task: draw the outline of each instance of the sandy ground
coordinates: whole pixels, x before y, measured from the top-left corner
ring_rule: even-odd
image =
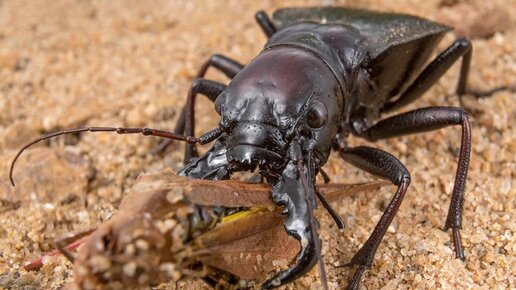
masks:
[[[78,126],[145,126],[172,129],[192,78],[203,61],[213,52],[223,53],[245,63],[258,53],[265,40],[252,15],[260,8],[272,13],[278,7],[300,5],[318,5],[319,1],[138,1],[0,0],[0,246],[0,289],[59,289],[73,279],[70,264],[63,258],[52,260],[38,272],[25,272],[21,266],[52,248],[53,239],[64,233],[106,220],[111,216],[137,176],[143,172],[156,172],[165,167],[180,169],[182,155],[181,151],[171,151],[164,156],[150,153],[159,140],[137,136],[118,136],[111,134],[86,134],[55,139],[29,151],[21,159],[15,171],[18,186],[11,189],[7,177],[9,163],[21,145],[43,133]],[[466,98],[473,126],[473,147],[464,214],[463,239],[467,257],[464,263],[454,259],[449,233],[441,231],[448,207],[460,138],[460,128],[453,128],[369,144],[390,152],[401,159],[412,174],[412,184],[401,208],[379,249],[373,267],[363,278],[363,289],[516,289],[516,187],[513,181],[516,161],[515,94],[500,92],[490,98],[478,100]],[[473,39],[474,51],[469,87],[485,89],[501,85],[516,84],[516,1],[491,1],[494,8],[474,6],[481,1],[423,1],[409,0],[397,1],[362,0],[340,2],[364,8],[403,12],[454,22],[466,32],[486,36]],[[326,213],[319,213],[324,258],[328,271],[331,289],[345,287],[352,271],[338,266],[347,262],[366,239],[392,195],[392,188],[381,189],[333,204],[348,225],[340,233]],[[432,105],[458,105],[458,99],[452,95],[457,78],[457,64],[423,98],[403,110]],[[357,182],[372,178],[333,156],[325,168],[335,182]],[[204,100],[199,106],[198,134],[216,125],[217,118],[210,103]],[[288,288],[320,289],[318,275],[315,269]],[[445,48],[457,36],[452,33],[445,38],[439,49]],[[205,287],[200,281],[188,281],[189,288]],[[228,81],[218,74],[211,71],[208,77],[221,81]],[[362,140],[352,139],[351,144],[368,144]],[[175,289],[175,285],[159,285],[163,289]],[[182,281],[178,287],[187,288]]]

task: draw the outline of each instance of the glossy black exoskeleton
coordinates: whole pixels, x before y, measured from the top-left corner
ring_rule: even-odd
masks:
[[[294,266],[277,274],[263,285],[265,289],[291,282],[316,264],[320,249],[313,213],[316,203],[315,177],[327,160],[332,149],[337,150],[346,161],[370,173],[391,181],[398,189],[369,239],[353,258],[350,264],[359,266],[348,288],[357,289],[362,273],[371,266],[375,253],[403,198],[410,181],[410,174],[403,164],[389,153],[365,146],[351,148],[346,145],[346,138],[351,134],[371,141],[437,129],[451,125],[462,125],[462,140],[454,190],[445,229],[452,228],[457,258],[464,258],[460,237],[462,205],[470,152],[470,125],[467,114],[462,108],[444,107],[430,107],[404,113],[379,121],[382,113],[397,109],[418,98],[441,77],[456,60],[462,57],[462,65],[457,92],[459,96],[465,93],[466,82],[471,56],[471,43],[461,37],[426,66],[433,51],[449,27],[414,16],[331,7],[319,8],[282,9],[275,12],[271,21],[264,12],[257,13],[256,19],[269,39],[261,53],[245,67],[223,56],[213,55],[200,70],[198,79],[194,80],[187,105],[176,132],[191,136],[193,131],[193,102],[197,92],[206,95],[215,102],[215,108],[221,117],[220,128],[223,133],[212,149],[186,166],[180,174],[196,178],[227,179],[234,171],[259,169],[260,174],[273,186],[273,198],[277,203],[285,206],[288,217],[285,227],[289,233],[301,241],[303,247]],[[201,78],[209,66],[216,67],[233,79],[227,86]],[[190,147],[185,155],[187,160],[196,155],[194,147]]]
[[[451,125],[462,126],[462,137],[457,171],[448,215],[444,229],[452,228],[456,257],[464,260],[460,234],[462,209],[471,147],[471,131],[467,113],[460,107],[429,107],[407,112],[381,120],[382,114],[402,107],[418,98],[426,91],[462,56],[462,64],[457,90],[459,96],[466,92],[466,83],[472,51],[471,42],[461,37],[428,64],[431,54],[449,27],[414,16],[331,7],[318,8],[282,9],[275,12],[271,21],[263,11],[256,14],[256,19],[269,39],[261,53],[246,66],[221,55],[213,55],[201,68],[189,91],[187,102],[174,132],[143,128],[89,127],[58,132],[38,139],[24,147],[16,157],[15,161],[24,149],[39,141],[63,134],[87,131],[114,131],[121,134],[138,133],[189,142],[185,155],[185,167],[179,174],[192,178],[215,179],[228,179],[233,172],[259,169],[259,173],[272,187],[274,201],[285,207],[287,218],[285,227],[289,234],[301,241],[302,249],[294,265],[276,274],[263,284],[263,288],[271,288],[291,282],[305,273],[319,260],[324,282],[324,269],[320,257],[320,241],[317,234],[318,225],[313,216],[317,196],[331,213],[335,215],[315,186],[315,178],[327,160],[331,150],[337,150],[345,161],[372,174],[391,181],[398,188],[370,237],[349,263],[358,267],[348,287],[357,290],[363,272],[370,267],[377,249],[403,199],[410,182],[410,174],[403,164],[388,152],[366,146],[348,147],[346,140],[351,134],[371,141],[439,129]],[[193,137],[194,127],[194,103],[199,92],[212,100],[220,117],[219,127],[198,138]],[[232,79],[228,86],[202,78],[209,67],[215,67]],[[215,141],[208,152],[198,158],[194,143],[206,143]]]

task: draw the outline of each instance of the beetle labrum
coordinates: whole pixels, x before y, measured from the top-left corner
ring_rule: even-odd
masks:
[[[173,132],[146,128],[89,127],[60,131],[37,139],[22,148],[13,161],[11,168],[11,182],[15,162],[25,149],[36,143],[59,135],[83,132],[116,132],[120,134],[138,133],[188,142],[185,154],[185,166],[178,174],[191,178],[221,180],[230,178],[232,173],[258,169],[259,173],[271,187],[274,201],[283,207],[287,216],[285,227],[288,233],[300,241],[302,246],[294,265],[274,275],[262,284],[263,288],[273,288],[293,281],[311,269],[318,261],[324,282],[325,274],[320,252],[321,247],[317,232],[318,225],[313,216],[317,197],[332,214],[333,212],[315,186],[315,176],[322,172],[331,150],[336,150],[345,161],[374,175],[392,182],[398,188],[369,238],[354,256],[349,264],[358,267],[347,288],[357,289],[362,275],[372,264],[376,252],[401,203],[410,183],[410,173],[398,159],[387,152],[367,146],[349,147],[346,141],[350,134],[371,141],[434,130],[453,125],[462,127],[462,137],[456,174],[449,210],[444,229],[452,229],[456,258],[465,259],[461,241],[462,211],[471,145],[471,127],[466,111],[458,107],[427,107],[381,119],[381,114],[398,109],[422,96],[458,59],[463,58],[456,94],[460,96],[466,93],[466,82],[472,54],[471,42],[460,37],[426,66],[432,52],[449,27],[414,16],[331,7],[318,8],[289,8],[276,11],[271,21],[265,12],[256,13],[256,20],[268,38],[263,51],[246,66],[216,53],[203,64],[191,86],[185,106]],[[215,103],[215,109],[220,116],[219,126],[198,138],[193,137],[195,120],[194,109],[197,94],[205,95]],[[202,78],[210,66],[216,68],[233,80],[227,85]],[[214,142],[213,147],[199,157],[194,145]]]

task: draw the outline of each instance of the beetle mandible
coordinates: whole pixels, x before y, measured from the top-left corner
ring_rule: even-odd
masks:
[[[234,172],[258,170],[260,175],[270,184],[274,201],[285,208],[287,216],[285,227],[288,233],[300,241],[302,246],[295,263],[263,283],[262,288],[273,288],[293,281],[308,271],[319,261],[320,270],[324,284],[326,279],[323,264],[320,257],[321,246],[317,233],[318,225],[313,216],[317,197],[342,228],[342,223],[315,187],[315,178],[322,170],[331,150],[336,150],[345,161],[363,170],[393,183],[397,190],[369,238],[354,256],[349,264],[358,267],[347,288],[357,289],[364,271],[371,266],[376,252],[401,203],[410,183],[410,173],[398,159],[385,151],[366,146],[350,147],[346,141],[350,134],[371,141],[434,130],[453,125],[462,127],[462,137],[458,163],[450,205],[444,229],[452,229],[456,257],[463,260],[464,254],[460,234],[464,196],[471,146],[471,130],[467,112],[459,107],[426,107],[382,119],[381,114],[398,109],[420,97],[461,57],[462,63],[456,94],[460,96],[466,93],[466,84],[472,53],[471,41],[460,37],[426,66],[432,52],[449,27],[414,16],[334,7],[317,7],[312,8],[287,8],[276,11],[271,20],[263,10],[256,14],[256,20],[268,38],[263,51],[246,66],[222,55],[214,54],[203,64],[191,86],[186,103],[173,132],[147,128],[88,127],[62,131],[41,137],[23,147],[12,162],[10,175],[13,186],[12,172],[15,162],[24,150],[36,143],[59,135],[83,132],[115,132],[121,134],[137,133],[188,142],[185,151],[185,166],[178,174],[186,177],[217,180],[228,179]],[[193,137],[195,120],[194,109],[197,94],[205,95],[215,103],[215,109],[220,116],[219,126],[198,138]],[[232,79],[228,86],[203,78],[209,67],[216,68]],[[199,157],[194,144],[214,143],[210,150]]]

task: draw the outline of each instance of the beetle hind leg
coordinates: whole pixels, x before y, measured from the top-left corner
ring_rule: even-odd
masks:
[[[464,261],[464,252],[460,237],[460,230],[462,226],[462,215],[464,200],[464,195],[469,164],[471,147],[471,127],[468,115],[464,109],[452,107],[428,107],[404,113],[390,117],[379,122],[363,132],[358,134],[368,140],[373,141],[399,136],[436,130],[442,128],[453,125],[460,125],[462,128],[462,133],[458,164],[456,171],[454,185],[449,209],[444,228],[444,230],[453,229],[453,238],[456,257]]]
[[[353,277],[348,285],[347,289],[358,289],[362,275],[366,270],[370,268],[373,262],[375,254],[386,232],[401,204],[410,183],[410,174],[403,164],[396,158],[387,152],[374,148],[363,146],[352,148],[340,147],[340,156],[347,162],[365,171],[384,179],[391,181],[394,185],[399,186],[392,199],[366,242],[353,257],[351,261],[347,266],[355,265],[358,266]]]

